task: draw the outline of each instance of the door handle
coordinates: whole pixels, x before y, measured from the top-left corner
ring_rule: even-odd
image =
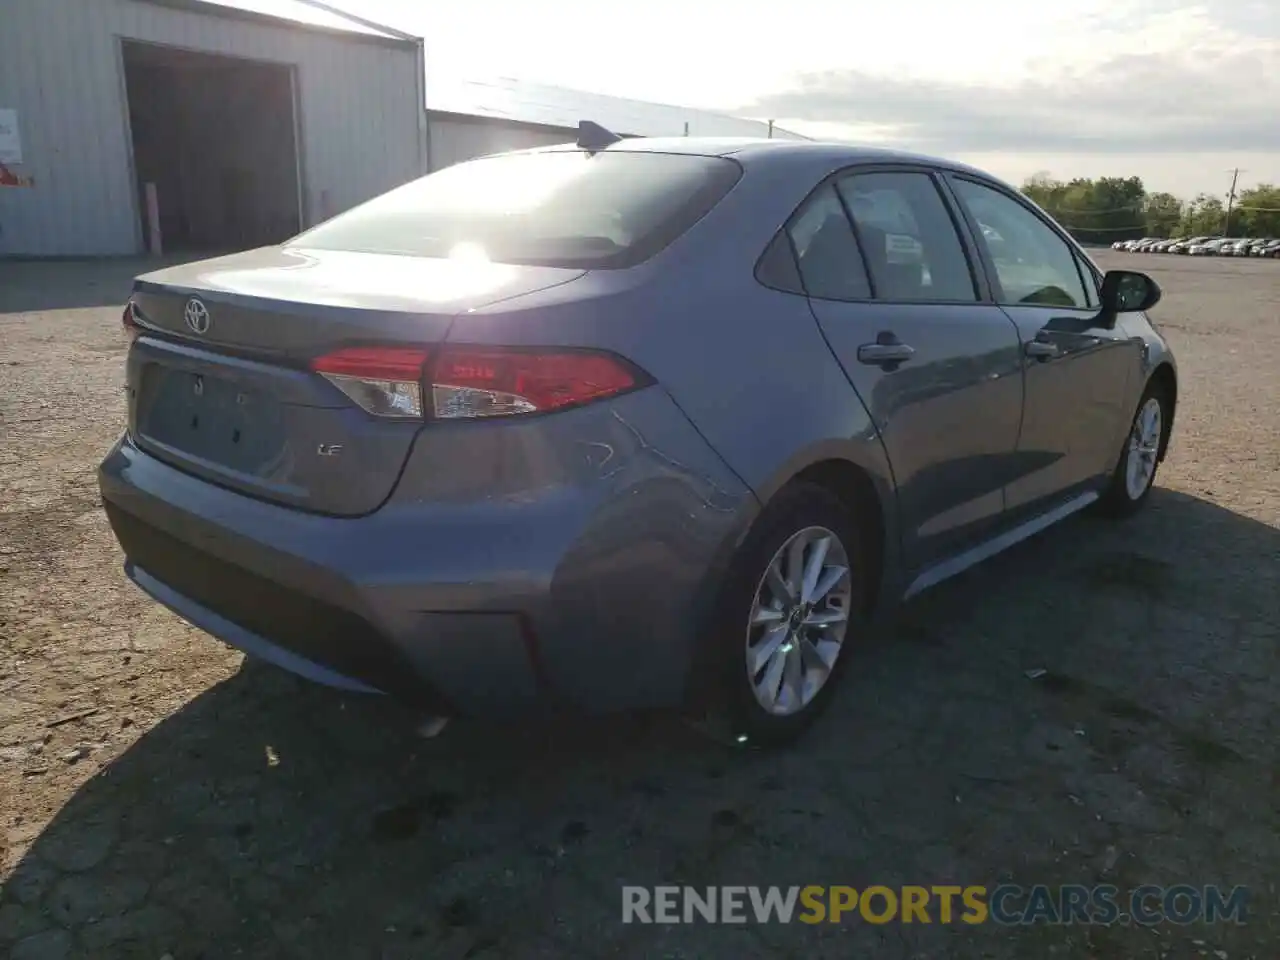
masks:
[[[859,362],[872,365],[886,365],[902,363],[912,358],[915,352],[913,347],[900,341],[895,334],[886,331],[878,334],[876,342],[858,346],[857,357]]]
[[[1044,360],[1058,356],[1060,352],[1058,346],[1054,343],[1050,341],[1036,339],[1027,343],[1025,347],[1025,352],[1028,357]]]

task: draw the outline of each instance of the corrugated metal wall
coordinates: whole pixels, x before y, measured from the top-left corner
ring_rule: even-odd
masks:
[[[430,114],[429,119],[431,169],[436,170],[460,162],[493,153],[574,142],[577,130],[571,131],[525,126],[483,118]]]
[[[132,172],[120,46],[121,38],[294,65],[299,90],[305,221],[309,223],[375,195],[421,173],[418,61],[414,48],[130,0],[4,0],[0,26],[0,107],[17,108],[25,163],[10,169],[35,183],[32,187],[0,187],[0,255],[107,255],[132,253],[142,249]]]

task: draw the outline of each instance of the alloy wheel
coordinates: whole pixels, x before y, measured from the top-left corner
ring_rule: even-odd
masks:
[[[1159,398],[1151,395],[1144,403],[1135,419],[1129,438],[1125,480],[1127,496],[1135,501],[1142,497],[1151,483],[1155,473],[1162,428],[1162,408]]]
[[[810,526],[795,533],[776,551],[757,587],[746,635],[746,672],[757,702],[767,712],[778,717],[796,714],[811,704],[831,675],[845,641],[852,596],[848,554],[838,536],[824,526]]]

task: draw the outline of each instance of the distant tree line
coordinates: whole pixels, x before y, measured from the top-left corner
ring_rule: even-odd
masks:
[[[1106,244],[1125,239],[1209,235],[1263,237],[1280,237],[1280,186],[1261,184],[1238,192],[1230,211],[1230,223],[1225,200],[1203,192],[1187,202],[1167,192],[1147,192],[1140,177],[1056,180],[1045,174],[1035,174],[1023,184],[1022,191],[1050,214],[1081,242]]]

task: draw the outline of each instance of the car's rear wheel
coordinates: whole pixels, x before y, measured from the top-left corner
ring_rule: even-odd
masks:
[[[1164,391],[1156,383],[1148,387],[1139,403],[1119,462],[1100,503],[1104,513],[1116,517],[1125,517],[1136,513],[1149,497],[1158,468],[1163,433],[1169,416],[1168,401]]]
[[[825,709],[847,665],[862,629],[867,598],[862,546],[855,517],[846,505],[823,486],[798,482],[782,491],[762,514],[735,557],[724,586],[714,640],[717,686],[714,704],[715,729],[740,744],[767,746],[783,744],[798,737]]]

